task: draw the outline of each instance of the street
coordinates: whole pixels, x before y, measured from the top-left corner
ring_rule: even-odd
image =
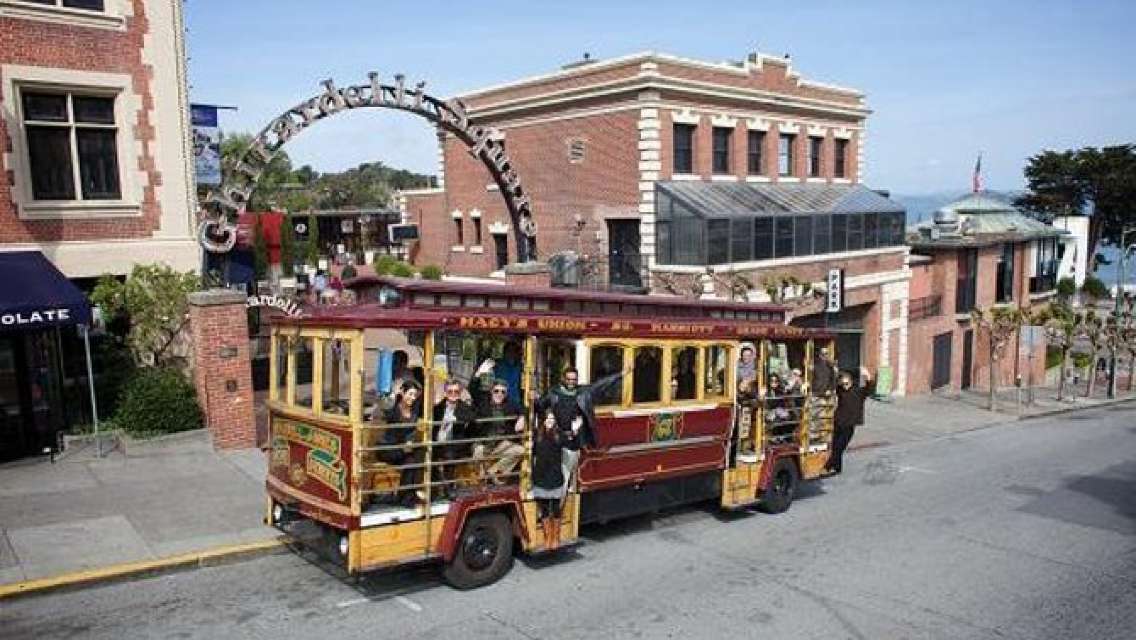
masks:
[[[586,544],[553,560],[520,559],[505,580],[481,590],[460,592],[443,585],[430,567],[371,576],[357,586],[337,579],[295,554],[285,553],[228,565],[0,603],[0,636],[7,638],[491,638],[658,638],[662,637],[863,638],[1131,638],[1136,624],[1136,405],[1123,404],[900,445],[852,451],[844,475],[807,487],[788,513],[724,515],[707,505],[585,529]]]

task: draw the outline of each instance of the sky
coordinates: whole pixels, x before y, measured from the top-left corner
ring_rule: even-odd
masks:
[[[804,78],[864,90],[869,108],[865,184],[901,195],[968,191],[977,154],[982,153],[985,184],[991,191],[1024,189],[1022,170],[1027,158],[1043,150],[1136,143],[1136,1],[1049,2],[1045,1],[847,2],[689,2],[550,1],[438,3],[361,0],[185,0],[192,102],[236,106],[220,116],[223,130],[255,132],[286,109],[319,92],[319,81],[333,77],[339,85],[364,82],[369,71],[427,81],[427,93],[440,97],[550,72],[588,52],[595,58],[611,58],[648,50],[709,61],[740,60],[750,51],[792,55],[793,66]],[[348,112],[319,123],[286,146],[295,166],[310,164],[318,171],[340,171],[371,160],[424,173],[437,171],[434,131],[419,117],[383,109]]]

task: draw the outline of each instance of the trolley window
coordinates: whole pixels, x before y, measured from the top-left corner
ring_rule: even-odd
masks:
[[[698,396],[698,375],[700,350],[695,346],[675,347],[671,349],[671,398],[675,401],[696,400]]]
[[[661,347],[640,347],[635,349],[632,383],[632,402],[637,404],[659,402],[661,398],[662,378],[662,356],[663,352]]]
[[[301,336],[293,341],[296,371],[294,378],[293,405],[297,408],[309,410],[313,410],[313,401],[314,391],[312,381],[313,366],[316,349],[316,342],[314,338],[309,336]]]
[[[719,398],[728,395],[728,370],[730,358],[730,348],[723,345],[712,345],[704,347],[704,359],[705,363],[703,385],[704,398]]]
[[[592,347],[590,353],[589,382],[593,384],[606,377],[617,374],[623,370],[623,347],[616,345],[601,345]],[[595,406],[603,406],[620,405],[622,401],[622,385],[606,385],[594,398]]]
[[[351,345],[350,340],[338,339],[322,340],[322,380],[321,409],[322,413],[335,417],[346,418],[349,412],[350,386],[350,367]]]

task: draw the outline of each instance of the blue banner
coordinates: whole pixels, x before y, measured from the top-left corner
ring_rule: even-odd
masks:
[[[221,137],[218,119],[218,108],[211,105],[192,104],[190,108],[193,139],[194,163],[197,183],[204,185],[220,185],[222,180],[221,171]]]

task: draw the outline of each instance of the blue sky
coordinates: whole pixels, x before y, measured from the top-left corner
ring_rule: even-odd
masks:
[[[1022,189],[1024,159],[1042,149],[1136,142],[1136,2],[953,1],[949,2],[646,2],[500,2],[440,3],[349,0],[300,1],[294,0],[186,0],[192,101],[237,106],[240,111],[221,115],[225,130],[256,131],[281,111],[318,92],[318,81],[332,76],[341,84],[362,82],[370,70],[427,81],[427,91],[438,97],[547,72],[588,52],[605,59],[648,49],[706,60],[740,59],[751,50],[792,55],[794,67],[806,78],[865,90],[869,106],[866,183],[904,194],[967,190],[976,154],[982,150],[987,189]],[[341,170],[371,159],[432,174],[437,153],[432,130],[419,118],[385,110],[341,114],[312,128],[286,148],[297,166],[308,162],[318,170]]]

